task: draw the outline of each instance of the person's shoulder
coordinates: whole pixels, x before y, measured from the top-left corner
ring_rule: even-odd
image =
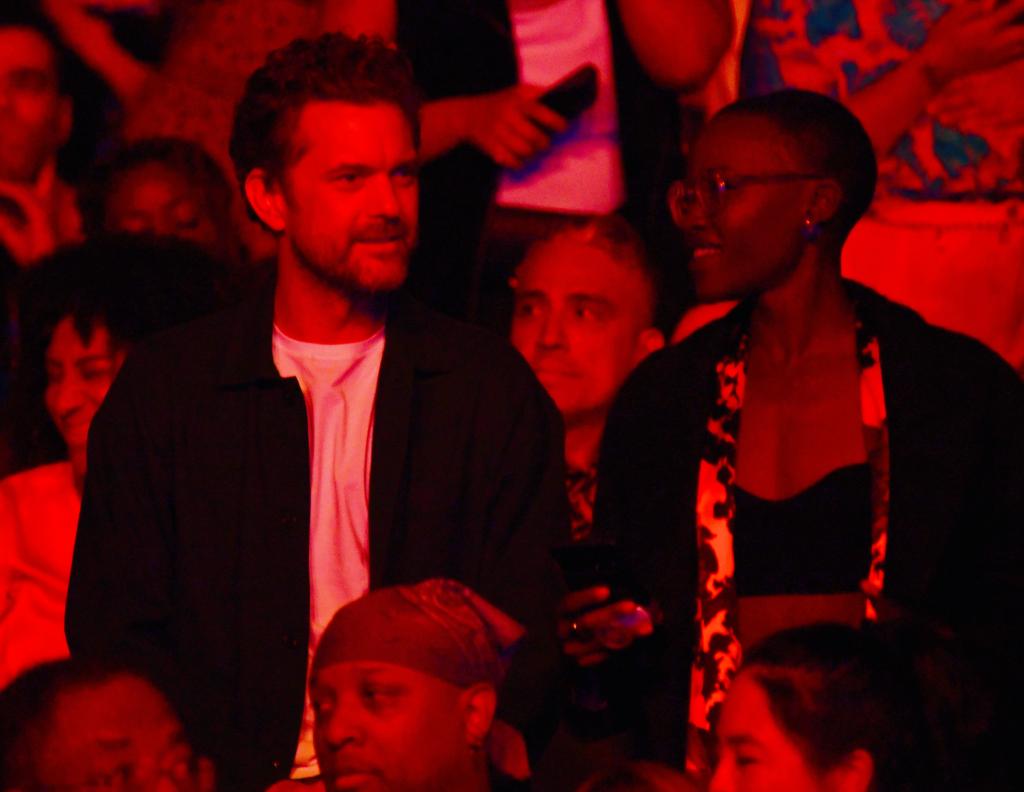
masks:
[[[393,328],[401,333],[388,338],[399,338],[407,347],[417,366],[455,373],[467,374],[475,378],[514,378],[532,382],[536,381],[529,366],[508,340],[489,329],[441,314],[405,292],[400,292],[394,298],[392,315],[389,319],[389,331]]]
[[[0,492],[4,496],[19,500],[24,499],[37,502],[41,499],[46,499],[58,492],[63,492],[74,487],[70,463],[65,460],[29,468],[13,473],[0,480]]]
[[[965,334],[931,324],[910,307],[891,300],[861,284],[851,284],[851,288],[862,310],[878,333],[884,369],[887,362],[896,362],[902,367],[916,370],[921,377],[942,379],[951,387],[957,387],[957,383],[964,384],[997,381],[1012,389],[1024,388],[1024,384],[1008,362],[980,341]]]
[[[253,297],[243,302],[219,309],[209,314],[160,331],[140,341],[130,352],[124,366],[125,376],[173,380],[177,388],[186,387],[189,383],[215,378],[222,370],[233,347],[243,346],[253,350],[255,345],[265,342],[269,351],[271,319],[263,316],[263,300]]]
[[[683,397],[695,388],[703,386],[714,371],[718,359],[728,347],[729,339],[737,328],[736,308],[727,314],[699,328],[682,341],[653,352],[638,365],[623,387],[623,394],[665,399]]]

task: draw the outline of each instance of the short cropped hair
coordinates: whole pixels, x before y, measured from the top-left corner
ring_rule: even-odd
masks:
[[[823,226],[831,228],[839,240],[845,239],[855,224],[866,212],[873,198],[877,179],[877,161],[870,137],[857,117],[840,103],[822,94],[803,90],[789,89],[737,101],[723,109],[719,115],[751,115],[763,118],[776,125],[782,133],[790,138],[810,169],[836,180],[842,189],[842,199],[836,215]]]
[[[229,228],[231,223],[231,207],[234,196],[233,188],[221,167],[201,145],[193,141],[172,137],[155,137],[141,139],[127,145],[96,165],[85,179],[79,191],[78,203],[86,235],[92,237],[105,232],[106,200],[113,188],[124,175],[151,164],[158,164],[186,178],[189,183],[196,185],[208,204],[206,209],[214,213],[214,224],[220,229]]]
[[[262,168],[273,178],[280,178],[292,154],[291,139],[300,110],[312,101],[338,101],[361,105],[384,103],[397,105],[410,124],[417,147],[419,139],[419,94],[414,82],[410,63],[406,57],[379,37],[352,38],[342,33],[328,33],[314,39],[298,39],[270,53],[264,64],[249,77],[241,100],[236,107],[229,148],[239,184],[243,189],[246,178],[253,169]]]
[[[649,312],[648,323],[653,324],[658,311],[661,292],[661,276],[648,254],[644,241],[634,227],[621,215],[612,213],[600,215],[584,216],[556,229],[532,244],[531,249],[561,239],[569,239],[604,251],[626,268],[637,271],[642,277],[646,285],[649,297]]]
[[[92,657],[84,659],[76,658],[46,662],[25,671],[0,692],[0,789],[36,789],[39,755],[52,726],[57,704],[62,694],[86,688],[97,687],[119,677],[128,676],[146,682],[167,698],[151,676],[136,665],[119,661]]]

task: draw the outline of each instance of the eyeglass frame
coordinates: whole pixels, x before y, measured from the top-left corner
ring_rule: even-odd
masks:
[[[704,188],[713,181],[717,184],[707,192],[712,198],[705,198],[698,185],[692,184],[689,180],[677,179],[670,184],[667,197],[670,208],[681,212],[686,211],[698,203],[705,212],[714,213],[720,209],[723,196],[730,191],[753,185],[781,183],[828,178],[826,174],[807,172],[783,172],[756,174],[726,174],[719,170],[709,170],[704,173]]]

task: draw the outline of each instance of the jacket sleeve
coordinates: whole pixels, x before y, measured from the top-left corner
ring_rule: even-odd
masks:
[[[130,355],[95,418],[89,432],[88,465],[68,593],[65,628],[72,654],[98,654],[140,664],[166,685],[173,685],[170,632],[173,560],[170,548],[173,528],[170,469],[168,455],[168,405],[170,390],[148,371],[144,361]]]
[[[481,589],[487,598],[524,624],[528,632],[513,661],[501,697],[501,716],[523,731],[534,756],[552,734],[559,713],[562,661],[556,634],[556,607],[565,589],[549,548],[568,541],[568,508],[564,472],[564,443],[561,416],[523,363],[509,381],[492,383],[505,393],[482,394],[484,399],[495,398],[494,406],[505,403],[500,410],[489,410],[495,443],[490,457],[494,466],[487,478],[491,483],[489,515],[480,573]]]

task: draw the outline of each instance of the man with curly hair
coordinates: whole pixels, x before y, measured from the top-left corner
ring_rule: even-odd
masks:
[[[276,50],[252,76],[237,110],[230,148],[248,208],[278,239],[277,280],[257,299],[158,339],[130,356],[93,426],[81,524],[69,594],[67,629],[72,652],[115,648],[158,664],[182,695],[203,746],[217,760],[227,788],[257,789],[283,778],[310,779],[319,774],[312,742],[313,709],[303,699],[310,657],[336,609],[379,587],[444,575],[471,586],[531,630],[509,676],[504,717],[534,738],[542,732],[558,662],[553,613],[560,583],[546,549],[566,528],[561,429],[556,412],[524,362],[498,339],[434,314],[401,292],[417,230],[418,103],[406,58],[379,40],[331,34]]]

